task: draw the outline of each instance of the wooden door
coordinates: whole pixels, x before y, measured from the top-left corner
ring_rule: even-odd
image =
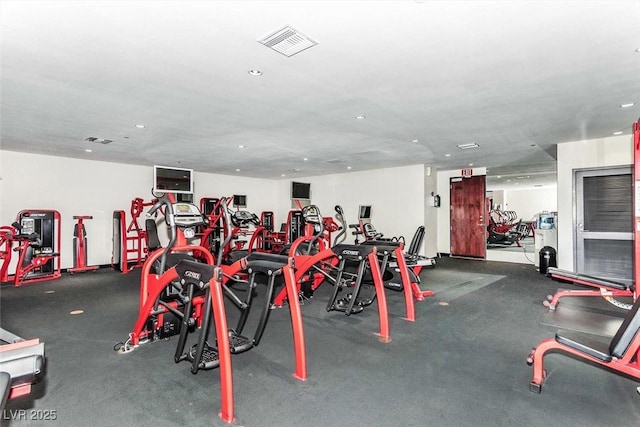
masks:
[[[485,175],[464,178],[450,178],[450,223],[451,227],[450,238],[450,255],[455,256],[485,258],[486,253],[485,196]]]

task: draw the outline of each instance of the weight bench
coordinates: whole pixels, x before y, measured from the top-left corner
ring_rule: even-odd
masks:
[[[544,367],[544,356],[551,351],[560,351],[574,356],[581,359],[601,365],[614,371],[623,373],[640,381],[640,299],[637,299],[625,317],[622,323],[608,346],[603,343],[595,342],[590,334],[572,332],[558,331],[553,339],[547,339],[540,342],[537,347],[533,348],[527,358],[527,363],[533,366],[533,376],[530,385],[531,391],[540,393],[546,376],[546,371]]]
[[[44,350],[44,344],[37,339],[25,340],[10,332],[0,328],[0,341],[7,344],[0,345],[0,410],[4,409],[6,400],[29,394],[31,390],[31,385],[38,382],[41,378],[44,372],[45,361]]]
[[[572,290],[559,290],[553,295],[547,296],[547,300],[543,302],[543,305],[554,310],[562,297],[632,297],[635,302],[637,296],[634,283],[630,285],[593,276],[580,274],[552,267],[547,268],[547,275],[555,280],[573,283],[598,289]]]

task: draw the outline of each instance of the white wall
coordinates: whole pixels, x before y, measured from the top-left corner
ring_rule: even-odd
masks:
[[[73,215],[91,215],[94,219],[85,221],[88,243],[88,265],[110,264],[112,249],[112,215],[114,210],[124,210],[130,220],[130,207],[132,199],[139,197],[147,201],[152,199],[151,194],[153,167],[136,166],[50,156],[37,155],[6,151],[0,151],[0,225],[8,225],[14,222],[18,212],[25,209],[39,209],[56,210],[61,213],[61,267],[66,268],[73,266]],[[248,178],[200,173],[194,173],[196,203],[202,197],[217,197],[247,194],[248,210],[258,213],[263,210],[274,210],[278,216],[285,214],[277,211],[278,201],[283,197],[276,182]]]
[[[575,251],[574,238],[573,177],[574,169],[596,168],[629,165],[633,163],[633,149],[631,135],[563,143],[557,145],[557,156],[558,184],[557,188],[558,212],[558,250],[557,259],[559,269],[574,270],[573,260]]]
[[[441,198],[441,208],[438,209],[437,218],[437,225],[438,229],[437,236],[437,251],[440,253],[450,253],[451,246],[450,239],[450,178],[461,176],[461,169],[451,170],[437,171],[437,191]],[[473,168],[472,173],[474,176],[479,175],[486,175],[486,168]]]
[[[60,211],[62,218],[61,267],[66,268],[73,266],[73,215],[91,215],[94,219],[85,221],[88,241],[88,265],[110,264],[112,251],[112,215],[114,210],[125,210],[129,221],[131,200],[137,197],[151,200],[153,166],[137,166],[51,156],[45,156],[0,150],[0,224],[9,225],[14,221],[18,212],[25,209],[47,209]],[[372,221],[378,230],[386,236],[404,235],[408,242],[418,226],[425,223],[425,170],[423,164],[405,167],[304,178],[285,179],[274,181],[201,173],[194,173],[196,203],[203,197],[216,197],[247,194],[247,210],[258,214],[264,210],[274,211],[277,223],[285,222],[290,206],[290,180],[312,183],[312,202],[319,206],[324,216],[335,216],[334,206],[339,203],[344,209],[347,222],[356,223],[358,205],[372,204]],[[353,237],[349,233],[347,242],[353,242]]]
[[[515,211],[520,219],[524,221],[529,221],[537,214],[543,211],[553,212],[557,210],[557,186],[552,187],[516,190],[504,190],[504,199],[503,210],[508,210]]]
[[[290,181],[305,182],[311,183],[312,203],[318,206],[323,216],[335,216],[334,206],[338,204],[343,207],[347,224],[358,223],[358,205],[372,205],[372,223],[385,237],[404,236],[408,245],[418,226],[425,225],[429,230],[429,225],[425,223],[425,168],[422,164],[412,166],[311,177],[298,177],[278,181],[278,193],[289,195]],[[281,198],[280,211],[286,211],[291,206],[288,196]],[[354,237],[349,232],[346,243],[353,243]],[[426,240],[432,238],[427,230]],[[285,217],[280,218],[276,220],[282,222]],[[433,252],[425,255],[434,256]]]

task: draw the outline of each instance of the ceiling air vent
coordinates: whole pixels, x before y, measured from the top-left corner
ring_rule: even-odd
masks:
[[[110,143],[113,142],[112,140],[99,138],[95,137],[88,137],[84,139],[86,140],[85,141],[98,143],[103,144],[105,145]]]
[[[288,57],[290,57],[317,44],[318,43],[290,26],[285,26],[258,40],[258,42]]]

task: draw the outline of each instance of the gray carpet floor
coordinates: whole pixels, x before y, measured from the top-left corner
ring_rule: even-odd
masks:
[[[553,337],[556,329],[568,326],[561,315],[564,307],[579,312],[581,304],[618,323],[625,312],[598,298],[563,303],[550,314],[541,302],[561,285],[538,273],[532,265],[467,260],[442,257],[435,268],[423,271],[421,288],[436,290],[436,295],[416,304],[417,321],[405,322],[402,294],[387,291],[392,342],[384,344],[377,339],[378,321],[375,305],[352,317],[324,310],[332,287],[322,284],[310,302],[302,307],[308,359],[308,381],[301,382],[292,377],[294,362],[289,314],[286,308],[274,310],[260,346],[248,352],[233,356],[236,426],[502,426],[640,426],[639,382],[557,353],[546,358],[547,380],[541,395],[529,391],[532,369],[524,362],[531,348],[543,339]],[[96,272],[62,276],[59,280],[14,288],[3,284],[0,295],[2,327],[26,338],[40,337],[46,344],[47,368],[45,380],[35,386],[30,396],[9,401],[2,416],[2,425],[14,427],[56,425],[65,426],[227,426],[217,415],[220,409],[219,371],[213,370],[191,375],[188,365],[173,363],[176,339],[148,343],[124,356],[113,351],[114,344],[126,338],[137,316],[139,269],[127,275],[104,268]],[[38,411],[54,411],[57,419],[46,421],[34,419]],[[11,416],[24,408],[25,420]],[[581,322],[571,315],[573,325]]]

